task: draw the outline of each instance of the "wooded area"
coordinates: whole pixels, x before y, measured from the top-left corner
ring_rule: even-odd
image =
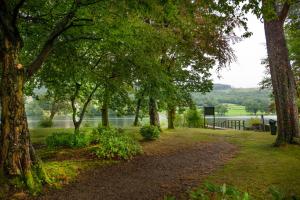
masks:
[[[43,100],[49,113],[47,120],[51,123],[56,114],[65,110],[72,113],[74,128],[72,147],[81,144],[87,137],[81,127],[85,114],[91,104],[96,105],[102,116],[101,127],[95,130],[100,136],[86,143],[100,143],[104,146],[110,144],[114,137],[129,142],[128,138],[118,135],[117,130],[110,130],[109,110],[113,110],[121,114],[134,112],[135,118],[134,125],[138,126],[141,113],[147,113],[150,125],[141,127],[141,135],[147,139],[157,139],[162,129],[160,124],[159,111],[167,111],[169,129],[175,129],[176,112],[189,109],[190,116],[197,116],[197,95],[212,91],[213,87],[211,70],[217,66],[218,70],[228,67],[236,59],[231,44],[251,36],[247,26],[247,13],[253,13],[264,22],[268,58],[266,78],[262,82],[262,87],[268,87],[272,92],[271,100],[244,99],[239,105],[251,107],[250,111],[256,114],[259,111],[269,113],[276,112],[278,128],[278,132],[275,146],[299,143],[299,123],[297,102],[299,98],[299,22],[299,2],[291,0],[287,1],[267,0],[259,1],[229,0],[182,1],[164,0],[139,1],[89,0],[66,0],[62,1],[42,0],[0,0],[0,37],[1,93],[0,184],[14,189],[16,182],[22,182],[24,187],[33,193],[44,184],[51,184],[51,180],[32,144],[25,106],[25,96]],[[139,152],[139,148],[133,145],[132,155]],[[240,36],[234,31],[238,28],[244,29]],[[97,149],[97,156],[105,154],[103,150]],[[56,137],[63,137],[53,134],[48,141]],[[209,98],[207,104],[212,104],[213,99]],[[107,138],[103,138],[102,132],[108,134]],[[273,109],[269,108],[273,101]]]

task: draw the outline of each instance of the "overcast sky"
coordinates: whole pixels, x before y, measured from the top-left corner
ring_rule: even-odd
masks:
[[[214,83],[218,83],[229,84],[237,88],[241,87],[246,88],[253,87],[257,87],[263,76],[264,72],[264,68],[261,64],[261,59],[266,57],[265,39],[263,25],[255,16],[252,15],[248,17],[248,25],[249,29],[253,34],[250,38],[244,39],[240,42],[234,45],[233,46],[237,60],[235,63],[232,63],[230,69],[223,69],[220,74],[222,76],[220,80],[214,70],[213,73]]]

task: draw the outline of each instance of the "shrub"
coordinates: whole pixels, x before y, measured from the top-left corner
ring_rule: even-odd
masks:
[[[233,187],[229,187],[225,184],[224,184],[220,186],[209,183],[205,183],[204,186],[198,188],[194,190],[189,192],[190,200],[196,200],[211,199],[211,197],[214,197],[214,199],[219,200],[227,199],[238,200],[249,200],[250,198],[249,194],[246,192],[244,193],[239,191]]]
[[[184,125],[184,116],[181,114],[176,114],[174,122],[175,127],[183,127]]]
[[[75,148],[88,146],[91,142],[92,139],[90,135],[86,134],[76,134],[64,133],[56,132],[46,138],[46,142],[47,146],[51,148],[58,147],[64,147]]]
[[[200,111],[196,109],[190,109],[186,111],[184,115],[185,123],[186,126],[196,128],[203,127],[204,122],[203,121],[203,117]]]
[[[256,117],[257,118],[250,118],[248,122],[250,126],[256,126],[261,124],[261,120],[260,119]]]
[[[46,119],[42,119],[39,123],[39,126],[44,128],[48,128],[53,126],[53,121],[49,119],[45,118]]]
[[[100,145],[93,149],[93,150],[97,156],[101,158],[105,158],[109,159],[113,158],[126,159],[124,160],[130,159],[135,155],[141,152],[141,148],[139,144],[132,138],[117,131],[119,130],[115,129],[107,129],[105,130],[101,129],[99,130],[97,138],[99,144]],[[94,131],[94,139],[97,132]]]
[[[143,138],[147,140],[151,140],[158,139],[160,134],[160,131],[158,127],[156,126],[150,125],[146,125],[142,127],[141,126],[140,133],[143,137]]]

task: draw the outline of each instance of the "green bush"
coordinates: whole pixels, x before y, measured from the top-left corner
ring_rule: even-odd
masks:
[[[205,183],[203,186],[198,188],[194,190],[189,192],[189,199],[192,200],[208,200],[212,198],[210,197],[215,197],[212,199],[221,200],[225,199],[240,200],[249,200],[250,198],[249,194],[246,192],[244,193],[239,191],[233,187],[229,187],[225,184],[224,184],[220,186],[209,183]]]
[[[53,121],[49,119],[45,119],[47,118],[43,119],[39,122],[39,126],[44,128],[48,128],[53,126]]]
[[[56,132],[46,138],[46,142],[47,146],[51,148],[58,147],[62,147],[77,148],[84,147],[88,146],[91,142],[92,141],[92,137],[88,134],[73,134],[61,132]]]
[[[184,118],[183,114],[176,114],[174,122],[175,127],[183,127],[184,125]]]
[[[250,118],[248,122],[250,126],[256,126],[261,124],[261,120],[260,119],[256,117],[257,118]]]
[[[137,142],[132,138],[119,132],[117,129],[110,129],[106,128],[106,129],[101,128],[101,129],[98,128],[94,133],[94,140],[96,137],[96,139],[99,144],[96,148],[92,149],[98,157],[103,158],[109,159],[113,158],[126,159],[124,160],[130,159],[134,156],[140,153],[141,153],[141,147],[138,142]]]
[[[151,140],[158,139],[160,134],[160,131],[158,127],[156,126],[150,125],[146,125],[142,127],[141,126],[140,133],[143,137],[143,138],[147,140]]]
[[[199,128],[204,126],[203,118],[202,114],[199,110],[195,109],[191,109],[187,110],[184,114],[185,127],[186,126],[195,128]]]

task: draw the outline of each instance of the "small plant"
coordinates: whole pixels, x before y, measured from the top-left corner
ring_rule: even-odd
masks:
[[[124,160],[130,159],[135,155],[139,153],[141,153],[141,148],[139,144],[132,138],[119,132],[117,129],[105,129],[107,130],[100,129],[97,136],[97,131],[94,131],[94,138],[96,138],[99,145],[95,148],[93,150],[98,157],[101,158],[111,159],[113,158],[126,159]]]
[[[86,134],[79,134],[81,133],[75,134],[65,133],[61,133],[57,132],[59,133],[54,133],[46,138],[46,143],[48,147],[53,148],[57,147],[61,147],[78,148],[88,146],[91,142],[92,139],[90,135]]]
[[[158,139],[160,135],[160,131],[158,127],[156,126],[151,125],[147,125],[142,127],[141,126],[140,133],[143,137],[144,139],[149,140],[153,140]]]
[[[185,122],[185,126],[196,128],[204,127],[203,126],[204,124],[202,115],[200,111],[196,109],[190,109],[186,111],[184,115]]]
[[[43,119],[39,122],[39,126],[44,128],[48,128],[53,126],[53,121],[49,119],[45,118]]]
[[[221,200],[225,199],[240,200],[249,200],[250,198],[249,194],[246,192],[243,193],[238,191],[238,190],[233,187],[229,187],[225,184],[221,185],[222,186],[212,184],[210,183],[205,183],[203,186],[196,189],[190,192],[189,193],[190,200],[207,200],[212,199]]]

